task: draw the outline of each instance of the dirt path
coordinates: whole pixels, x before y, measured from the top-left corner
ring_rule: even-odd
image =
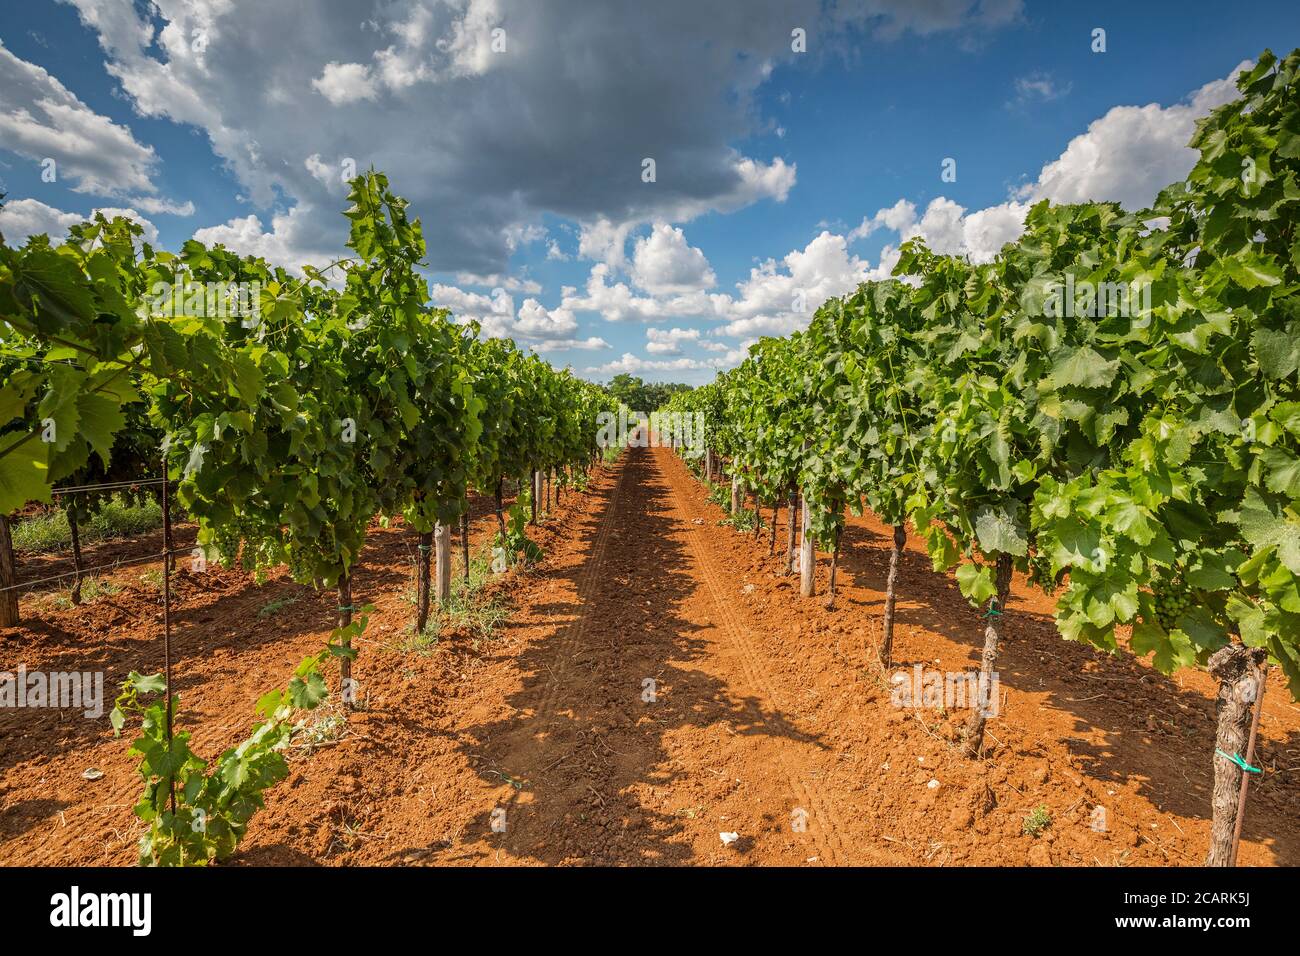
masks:
[[[871,518],[852,519],[844,541],[837,608],[798,598],[797,579],[783,574],[785,513],[778,514],[777,557],[762,539],[734,531],[679,459],[665,449],[631,449],[530,531],[547,557],[531,572],[513,571],[488,586],[512,613],[491,635],[449,631],[434,645],[414,650],[403,641],[411,618],[411,537],[399,528],[373,530],[356,583],[356,598],[377,605],[356,666],[365,704],[331,740],[291,754],[291,777],[269,792],[234,864],[647,865],[1183,865],[1200,863],[1206,841],[1213,706],[1203,674],[1164,678],[1142,664],[1062,642],[1053,631],[1048,600],[1017,583],[1001,670],[1001,713],[989,724],[990,758],[968,762],[951,745],[966,711],[892,706],[890,677],[872,664],[888,553],[888,532]],[[0,863],[130,864],[139,827],[129,811],[140,782],[108,724],[56,710],[0,712]],[[274,576],[264,586],[233,570],[179,578],[177,682],[196,750],[209,759],[247,734],[254,702],[329,634],[331,597]],[[103,669],[110,688],[130,669],[155,670],[159,630],[156,588],[123,580],[124,591],[77,610],[40,610],[25,627],[0,633],[0,668]],[[1266,699],[1259,760],[1267,771],[1252,789],[1241,859],[1245,865],[1300,864],[1300,713],[1280,685]],[[976,666],[980,623],[948,578],[933,573],[914,539],[904,561],[897,637],[899,667],[963,671]],[[496,527],[486,501],[475,504],[472,538],[482,548]],[[1023,833],[1025,815],[1041,807],[1052,821],[1037,838]],[[88,782],[81,771],[93,765],[105,776]]]
[[[753,649],[748,630],[729,605],[736,600],[716,571],[682,488],[685,474],[667,468],[661,454],[631,450],[601,514],[588,531],[590,554],[577,568],[557,570],[548,605],[563,622],[518,661],[542,679],[513,698],[514,712],[469,734],[483,738],[489,762],[526,784],[501,793],[508,829],[499,839],[501,861],[623,863],[848,863],[842,824],[819,793],[817,756],[825,745],[789,718],[774,687],[770,665]],[[732,848],[722,845],[722,831],[740,835]]]

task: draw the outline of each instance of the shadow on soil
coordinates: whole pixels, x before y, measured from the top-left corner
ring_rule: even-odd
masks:
[[[465,833],[493,833],[494,812],[507,828],[491,839],[515,858],[547,864],[569,863],[666,865],[692,862],[695,854],[684,828],[690,807],[651,808],[646,799],[651,788],[668,787],[683,774],[673,763],[665,738],[682,728],[728,724],[736,734],[778,736],[822,746],[752,697],[737,696],[724,684],[690,665],[711,652],[699,626],[682,613],[703,585],[691,577],[692,560],[684,543],[668,485],[644,449],[629,450],[618,488],[605,491],[606,500],[575,529],[589,552],[584,564],[548,573],[572,585],[580,601],[533,605],[534,614],[564,622],[550,635],[515,658],[524,686],[508,701],[516,710],[511,718],[463,728],[460,746],[483,780],[499,789],[499,805],[466,822]],[[651,680],[657,700],[645,701]],[[412,852],[410,847],[395,851],[394,860]]]

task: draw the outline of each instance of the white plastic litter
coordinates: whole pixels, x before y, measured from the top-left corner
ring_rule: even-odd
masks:
[[[719,836],[723,845],[725,846],[729,846],[739,840],[739,834],[735,832],[720,832]]]

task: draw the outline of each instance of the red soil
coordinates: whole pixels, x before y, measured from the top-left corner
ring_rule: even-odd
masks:
[[[376,527],[354,584],[354,600],[377,605],[355,669],[364,702],[335,741],[292,751],[290,777],[271,791],[232,864],[624,864],[1185,865],[1202,863],[1206,849],[1213,742],[1212,686],[1203,673],[1163,676],[1129,657],[1110,657],[1057,637],[1049,600],[1016,581],[999,669],[1004,700],[988,731],[989,756],[967,761],[951,744],[966,712],[895,708],[875,658],[890,533],[872,518],[851,520],[841,555],[836,608],[798,597],[798,586],[761,542],[717,523],[723,515],[670,451],[633,449],[534,530],[547,558],[532,572],[510,572],[490,585],[514,610],[491,638],[452,633],[423,654],[397,649],[411,618],[412,535]],[[105,716],[92,722],[69,710],[0,710],[0,864],[131,864],[140,826],[131,813],[141,781]],[[176,682],[195,750],[209,759],[248,734],[257,697],[285,681],[300,658],[319,649],[330,630],[335,596],[293,584],[280,573],[261,586],[237,570],[190,574],[184,561],[175,581]],[[104,670],[107,697],[128,671],[161,668],[161,598],[138,566],[112,575],[123,591],[70,611],[25,598],[23,627],[0,631],[0,670]],[[1240,858],[1242,865],[1300,864],[1300,711],[1280,682],[1268,688]],[[949,578],[932,573],[919,541],[911,540],[902,569],[896,647],[900,665],[959,671],[978,667],[981,624]],[[487,502],[477,501],[471,537],[481,545],[496,526]],[[1052,822],[1037,838],[1022,834],[1024,816],[1043,805]],[[1092,827],[1096,806],[1105,807],[1105,832]],[[290,598],[294,603],[259,617],[269,603]]]

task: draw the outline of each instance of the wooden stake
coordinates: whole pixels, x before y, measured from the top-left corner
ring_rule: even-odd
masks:
[[[75,495],[73,504],[66,509],[70,532],[73,551],[74,571],[74,579],[71,591],[71,598],[73,605],[80,605],[82,600],[83,565],[80,541],[79,528],[75,503]]]
[[[835,538],[831,563],[829,571],[828,595],[825,605],[828,608],[832,608],[834,604],[836,593],[835,588],[836,574],[842,534],[842,529],[837,529],[835,533]]]
[[[338,602],[338,628],[345,628],[352,623],[352,599],[351,578],[347,570],[339,575],[337,586]],[[340,676],[341,694],[344,705],[349,709],[355,709],[355,690],[352,678],[352,662],[349,656],[340,657]],[[343,647],[351,648],[351,639],[347,638],[343,640]]]
[[[1000,623],[1003,619],[1009,594],[1012,572],[1012,557],[1002,552],[996,559],[995,585],[996,589],[995,603],[986,612],[985,639],[982,655],[976,706],[972,710],[964,731],[963,751],[967,757],[978,758],[981,753],[989,699],[993,693],[992,676],[998,653],[1000,637]]]
[[[163,477],[161,495],[163,523],[163,600],[165,703],[165,734],[169,752],[173,737],[173,692],[170,611],[170,569],[168,560],[171,548],[170,508],[168,478],[166,462],[164,457]],[[170,808],[173,815],[176,811],[175,776],[169,778],[169,792]]]
[[[789,492],[788,499],[787,528],[787,550],[785,571],[787,575],[794,573],[796,548],[796,526],[798,510],[798,497],[793,487]]]
[[[1211,654],[1206,669],[1220,682],[1215,702],[1218,720],[1213,760],[1214,776],[1210,846],[1206,866],[1232,866],[1234,857],[1234,841],[1240,838],[1239,818],[1242,807],[1243,777],[1249,775],[1236,763],[1247,750],[1247,741],[1253,719],[1254,706],[1259,698],[1258,676],[1268,652],[1261,648],[1250,648],[1238,643],[1231,643]]]
[[[811,533],[811,517],[808,505],[805,497],[800,495],[801,521],[799,561],[801,584],[801,596],[807,598],[815,595],[815,551]]]
[[[470,579],[470,563],[469,518],[468,511],[464,511],[460,518],[461,535],[463,566],[463,579],[467,585]]]
[[[896,588],[901,554],[906,542],[905,526],[901,523],[893,526],[893,536],[886,590],[882,639],[879,650],[879,658],[882,665],[887,668],[891,666],[896,597]]]
[[[503,510],[503,478],[499,478],[496,486],[495,501],[496,506],[495,511],[498,523],[500,534],[504,540],[506,532]]]
[[[423,532],[418,535],[416,573],[417,571],[417,600],[416,636],[423,635],[427,626],[430,609],[430,594],[431,574],[430,570],[433,544],[433,532]]]
[[[1267,676],[1267,660],[1258,667],[1257,689],[1249,738],[1245,760],[1247,765],[1253,765],[1255,747],[1261,715]],[[1247,794],[1251,775],[1243,771],[1241,781],[1233,840],[1231,864],[1234,868],[1237,864],[1241,833],[1244,819]]]
[[[435,527],[433,535],[435,548],[435,597],[440,607],[445,607],[451,598],[451,533],[449,525],[438,523]]]
[[[20,623],[18,593],[16,589],[17,578],[8,516],[0,515],[0,626],[9,627],[16,626]]]

